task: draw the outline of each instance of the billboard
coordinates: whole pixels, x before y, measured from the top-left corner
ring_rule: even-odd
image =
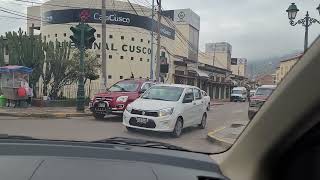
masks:
[[[101,9],[65,9],[63,10],[56,10],[48,11],[43,14],[43,25],[54,24],[60,24],[80,22],[80,13],[85,10],[85,11],[89,10],[90,13],[85,23],[101,23]],[[142,28],[151,31],[151,30],[156,31],[157,29],[158,23],[150,18],[145,16],[141,16],[124,12],[114,11],[108,11],[107,9],[106,16],[106,24],[111,24],[127,26],[132,26]],[[164,36],[171,39],[175,39],[175,30],[161,23],[160,29],[160,33]],[[152,20],[154,25],[152,27]]]

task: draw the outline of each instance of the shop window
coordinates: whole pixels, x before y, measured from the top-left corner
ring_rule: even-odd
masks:
[[[131,60],[134,60],[134,57],[131,57]]]
[[[64,33],[63,36],[66,37],[66,33]]]
[[[123,76],[120,76],[120,79],[123,79]]]
[[[121,40],[124,40],[124,36],[121,36]]]
[[[108,79],[112,79],[112,75],[108,75]]]
[[[135,40],[133,36],[131,39],[133,42]]]
[[[112,55],[109,55],[109,59],[112,59]]]
[[[113,37],[113,35],[109,35],[109,38],[112,39]]]
[[[143,42],[143,39],[139,40],[142,42]]]
[[[124,59],[124,56],[120,56],[120,59]]]
[[[97,38],[100,38],[101,36],[101,34],[97,34]]]

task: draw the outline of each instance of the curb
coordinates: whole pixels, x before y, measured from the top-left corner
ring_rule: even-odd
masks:
[[[20,117],[27,117],[44,118],[53,118],[57,119],[73,117],[81,117],[90,116],[93,114],[89,113],[12,113],[0,112],[0,116]]]
[[[222,127],[208,133],[207,136],[207,140],[208,140],[213,143],[216,143],[226,148],[230,148],[228,147],[232,146],[233,143],[231,142],[229,142],[223,139],[216,136],[215,137],[215,133],[219,132],[220,131],[225,129],[227,127],[223,126],[225,127]]]

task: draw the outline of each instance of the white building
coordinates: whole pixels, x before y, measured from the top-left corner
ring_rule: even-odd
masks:
[[[151,9],[137,4],[132,4],[134,11],[128,2],[124,1],[120,1],[106,0],[107,13],[107,24],[106,28],[107,34],[106,38],[107,46],[106,52],[107,54],[107,82],[109,86],[122,79],[129,78],[132,72],[135,77],[141,77],[146,78],[150,77],[151,49],[151,30],[157,31],[156,15],[154,20],[151,19]],[[78,24],[80,20],[79,16],[82,11],[88,10],[90,15],[87,21],[88,24],[96,29],[96,40],[93,45],[92,51],[96,53],[99,59],[101,56],[101,0],[92,0],[89,4],[87,0],[51,0],[44,3],[40,6],[28,7],[28,14],[27,29],[31,31],[32,23],[34,27],[40,27],[40,31],[43,38],[47,41],[70,41],[71,32],[70,27]],[[164,15],[161,22],[161,51],[166,52],[166,56],[175,55],[198,61],[198,52],[200,21],[200,17],[189,9],[182,9],[178,10],[163,11]],[[76,84],[64,87],[64,94],[68,97],[75,97]],[[100,80],[96,80],[92,84],[91,96],[99,91],[100,87]],[[31,17],[41,17],[42,21],[41,23]],[[156,47],[155,45],[153,53],[155,58],[156,54]],[[88,85],[86,85],[86,94],[89,92]],[[157,41],[154,36],[154,44]],[[156,63],[155,59],[154,63],[154,71]],[[168,81],[172,81],[169,75]],[[151,25],[154,21],[154,26]],[[172,58],[168,57],[169,61]]]

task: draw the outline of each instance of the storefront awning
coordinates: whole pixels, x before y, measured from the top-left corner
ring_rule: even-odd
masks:
[[[193,67],[188,67],[188,71],[193,71],[197,73],[199,77],[202,77],[209,78],[209,74],[206,72]]]

